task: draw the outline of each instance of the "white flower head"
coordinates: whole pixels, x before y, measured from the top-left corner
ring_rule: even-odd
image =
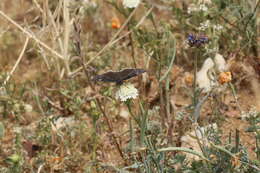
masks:
[[[193,12],[199,11],[198,10],[198,9],[196,5],[192,3],[193,4],[190,4],[188,8],[187,13],[190,14]]]
[[[79,123],[73,118],[75,117],[61,117],[59,118],[55,121],[54,122],[56,129],[60,129],[64,127],[71,127],[76,124]]]
[[[241,116],[242,120],[246,120],[246,119],[251,117],[256,118],[258,116],[258,112],[256,108],[256,107],[253,106],[253,108],[252,106],[248,112],[242,111]]]
[[[204,92],[207,92],[211,90],[212,86],[214,86],[215,82],[213,80],[213,76],[210,76],[209,71],[214,68],[214,63],[211,58],[207,58],[204,62],[202,67],[198,73],[197,72],[196,81],[197,85],[198,83],[199,88],[203,89]]]
[[[199,11],[204,11],[204,12],[208,11],[208,7],[204,4],[200,4],[199,9],[201,10]]]
[[[201,128],[197,129],[196,130],[191,132],[190,135],[192,136],[196,136],[197,133],[199,139],[202,139],[206,134],[206,132],[211,131],[217,131],[218,129],[218,127],[216,123],[212,123],[214,124],[210,124],[206,126],[200,127]]]
[[[214,58],[214,63],[215,61],[217,71],[222,72],[226,71],[227,69],[227,64],[223,56],[222,55],[217,53]]]
[[[219,31],[223,30],[223,26],[219,24],[215,25],[213,25],[213,28],[218,31]]]
[[[123,4],[125,8],[135,8],[139,5],[140,1],[141,0],[123,0]]]
[[[126,85],[121,85],[119,89],[116,93],[116,98],[121,100],[122,101],[127,101],[127,100],[132,98],[135,99],[138,95],[138,90],[131,84],[124,84]]]
[[[193,3],[189,5],[188,10],[187,9],[188,14],[191,14],[193,12],[197,12],[201,11],[206,12],[208,11],[208,7],[204,4],[193,4]]]
[[[208,27],[209,29],[210,23],[210,21],[208,20],[204,21],[206,22],[200,23],[200,25],[198,29],[202,31],[205,31]]]

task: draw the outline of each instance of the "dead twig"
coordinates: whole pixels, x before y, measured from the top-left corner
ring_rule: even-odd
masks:
[[[19,64],[23,56],[28,44],[29,40],[29,38],[27,37],[22,50],[16,62],[11,71],[8,75],[3,83],[4,87],[6,85],[12,75]]]
[[[36,42],[42,46],[53,54],[59,58],[63,60],[64,59],[63,56],[51,48],[40,40],[34,35],[25,29],[13,20],[2,11],[0,9],[0,15],[1,15],[15,26],[30,38],[31,38]]]
[[[83,65],[85,66],[89,65],[92,61],[96,60],[102,53],[110,47],[123,38],[127,36],[134,31],[132,30],[131,30],[127,32],[123,35],[120,37],[116,39],[115,38],[120,34],[123,29],[127,24],[130,20],[136,10],[137,9],[133,10],[133,11],[125,22],[120,29],[109,42],[110,43],[108,43],[93,57],[86,63]],[[146,17],[150,14],[153,8],[152,6],[147,12],[140,20],[136,26],[134,27],[135,29],[139,27],[144,21]],[[83,69],[83,67],[79,67],[79,68],[75,70],[75,71],[70,74],[71,75],[75,75],[73,74],[77,73]]]

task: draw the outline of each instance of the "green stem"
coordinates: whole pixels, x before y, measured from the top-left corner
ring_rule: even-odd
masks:
[[[196,87],[197,71],[198,66],[197,68],[198,62],[199,51],[197,51],[195,55],[194,66],[194,73],[193,88],[193,102],[194,108],[197,103],[197,100]]]
[[[132,124],[132,120],[133,119],[129,118],[129,124],[130,138],[130,143],[129,147],[131,152],[133,152],[134,138],[134,136]]]
[[[131,117],[135,120],[135,121],[140,127],[140,124],[138,120],[134,115],[132,112],[130,103],[128,101],[126,104]]]

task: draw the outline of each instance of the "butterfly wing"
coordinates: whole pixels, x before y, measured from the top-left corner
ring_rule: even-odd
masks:
[[[118,75],[117,73],[119,72],[113,72],[111,71],[100,75],[96,75],[93,79],[93,81],[110,82],[117,82],[118,80]]]
[[[111,71],[100,75],[96,75],[92,80],[95,81],[110,82],[114,82],[118,84],[122,84],[124,80],[126,80],[136,76],[147,71],[143,70],[144,69],[124,69],[124,70],[117,72],[113,72]]]
[[[143,69],[125,69],[121,71],[120,70],[121,76],[121,80],[123,81],[129,79],[145,72],[147,72]]]

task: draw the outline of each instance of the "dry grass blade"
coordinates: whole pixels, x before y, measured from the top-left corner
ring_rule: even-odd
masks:
[[[63,9],[64,25],[64,34],[63,49],[64,47],[63,53],[65,66],[68,74],[70,74],[70,64],[69,66],[70,57],[68,52],[69,50],[69,46],[70,32],[72,24],[72,22],[70,20],[69,7],[69,3],[68,1],[64,1],[63,4]],[[61,78],[63,77],[61,76],[60,76]]]
[[[27,37],[22,50],[16,62],[11,71],[8,75],[3,83],[3,85],[6,85],[12,75],[19,64],[23,56],[29,41],[29,37]]]
[[[131,33],[132,33],[132,29],[131,31],[129,31],[117,39],[115,39],[121,32],[125,27],[132,17],[134,13],[137,10],[135,9],[134,9],[120,29],[106,45],[93,57],[86,63],[85,62],[85,66],[89,65],[91,62],[99,58],[97,57],[99,56],[106,50],[117,42],[123,38],[127,36]],[[144,16],[143,16],[135,27],[136,28],[137,28],[142,24],[144,20],[151,12],[153,8],[154,7],[151,7]],[[81,66],[80,68],[79,68],[70,74],[71,76],[75,74],[76,73],[77,73],[83,69]]]
[[[21,26],[13,20],[2,11],[0,9],[0,15],[1,15],[10,22],[23,32],[25,34],[29,37],[31,38],[46,49],[56,56],[61,59],[64,59],[63,56],[51,48],[40,40],[34,35],[26,30]]]

